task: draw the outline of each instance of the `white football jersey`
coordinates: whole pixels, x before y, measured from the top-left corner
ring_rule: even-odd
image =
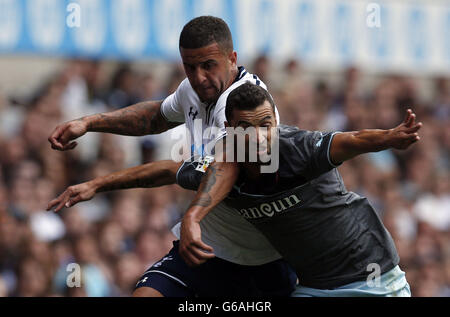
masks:
[[[191,155],[204,155],[207,144],[213,144],[225,135],[225,110],[227,97],[232,90],[247,82],[255,84],[267,89],[266,85],[255,75],[248,73],[243,67],[239,67],[239,74],[234,82],[219,98],[215,104],[209,104],[202,103],[190,84],[187,78],[180,84],[176,91],[164,100],[161,107],[161,113],[170,122],[184,122],[191,136]],[[201,220],[202,240],[213,248],[216,256],[225,260],[242,265],[260,265],[282,258],[279,254],[261,233],[234,210],[227,207],[224,203],[220,204]],[[180,239],[180,222],[171,231]],[[279,114],[275,108],[277,122],[279,123]]]

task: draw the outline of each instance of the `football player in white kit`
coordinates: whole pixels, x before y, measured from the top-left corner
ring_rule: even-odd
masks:
[[[233,48],[231,33],[225,22],[221,19],[209,16],[202,16],[192,20],[184,26],[180,36],[180,53],[187,78],[181,83],[175,92],[162,101],[154,101],[142,102],[116,111],[87,116],[58,125],[49,137],[52,148],[58,150],[71,150],[78,144],[73,140],[89,132],[104,132],[135,136],[160,133],[184,123],[191,134],[191,155],[202,158],[209,153],[205,145],[213,143],[225,136],[225,107],[228,94],[246,81],[267,88],[257,76],[249,73],[242,67],[237,67],[237,56]],[[175,241],[174,246],[167,256],[147,270],[137,284],[133,296],[219,296],[223,295],[272,296],[288,296],[295,287],[296,277],[293,271],[269,243],[265,237],[250,224],[232,211],[220,204],[197,224],[201,230],[201,237],[196,235],[194,219],[188,217],[188,225],[181,228],[181,241]],[[71,192],[69,200],[57,206],[56,210],[72,206],[83,199],[82,195]],[[224,162],[217,166],[223,176],[234,169],[233,163]],[[195,200],[188,210],[202,207],[202,202]],[[172,230],[180,239],[180,223]],[[205,185],[214,175],[207,173],[204,178]],[[221,201],[223,197],[214,197],[212,190],[213,201]],[[201,125],[194,124],[196,119],[201,119]],[[215,182],[215,188],[220,187],[220,182]]]

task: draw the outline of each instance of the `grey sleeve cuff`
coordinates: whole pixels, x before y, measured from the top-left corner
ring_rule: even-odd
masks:
[[[341,165],[343,163],[341,162],[337,164],[337,165],[332,162],[330,156],[330,149],[333,138],[336,134],[340,133],[342,132],[338,131],[331,134],[328,144],[327,153],[327,155],[328,163],[333,167],[335,168]]]

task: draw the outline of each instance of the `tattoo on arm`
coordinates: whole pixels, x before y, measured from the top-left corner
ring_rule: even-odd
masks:
[[[137,179],[129,180],[121,182],[111,182],[111,184],[102,186],[99,192],[105,192],[113,190],[123,189],[138,188],[147,188],[151,187],[158,186],[157,182],[154,180],[150,178],[148,179],[144,178],[142,179]]]
[[[212,187],[216,184],[217,178],[217,177],[221,177],[223,175],[221,173],[217,173],[218,171],[220,172],[224,171],[222,169],[218,169],[213,166],[209,166],[209,167],[205,176],[207,177],[207,179],[206,184],[201,188],[202,192],[209,193]]]
[[[189,208],[195,206],[208,207],[212,202],[211,196],[207,193],[202,193],[200,197],[199,198],[195,198],[190,205]]]
[[[120,118],[120,124],[123,129],[132,129],[132,133],[142,135],[149,133],[151,126],[149,121],[148,116],[145,112],[146,112],[149,105],[144,102],[135,105],[135,107],[131,108],[128,107],[123,109],[123,113],[122,115],[124,119]],[[155,112],[152,109],[151,112]]]
[[[95,115],[95,119],[88,124],[88,130],[95,132],[107,132],[125,135],[142,135],[159,133],[164,131],[168,128],[162,121],[164,120],[159,113],[159,106],[153,102],[143,102],[112,112],[106,113],[102,113]]]
[[[137,188],[147,188],[152,187],[156,185],[155,181],[151,179],[135,179],[137,180],[128,181],[120,183],[112,183],[101,188],[101,191],[108,191],[124,189]]]
[[[143,116],[144,118],[142,119],[143,123],[143,129],[144,129],[150,134],[157,134],[173,128],[182,124],[181,122],[170,122],[163,118],[161,114],[159,109],[155,109],[151,111],[151,113],[147,116]]]
[[[143,119],[145,122],[144,124],[146,128],[148,128],[150,134],[155,134],[159,132],[161,128],[160,127],[160,123],[158,119],[158,112],[160,111],[152,110],[149,114],[150,119],[147,118]]]
[[[201,186],[200,190],[201,192],[200,197],[194,199],[190,206],[190,207],[195,206],[207,207],[213,202],[209,193],[212,187],[216,184],[217,178],[217,177],[221,177],[223,175],[221,173],[217,173],[217,171],[223,171],[222,169],[218,169],[213,166],[209,166],[206,173],[205,177],[207,177],[206,183],[202,186]]]

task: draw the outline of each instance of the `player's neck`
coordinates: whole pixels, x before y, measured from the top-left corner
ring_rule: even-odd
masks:
[[[230,79],[227,86],[225,90],[229,88],[237,79],[239,72],[237,65],[231,72]]]

